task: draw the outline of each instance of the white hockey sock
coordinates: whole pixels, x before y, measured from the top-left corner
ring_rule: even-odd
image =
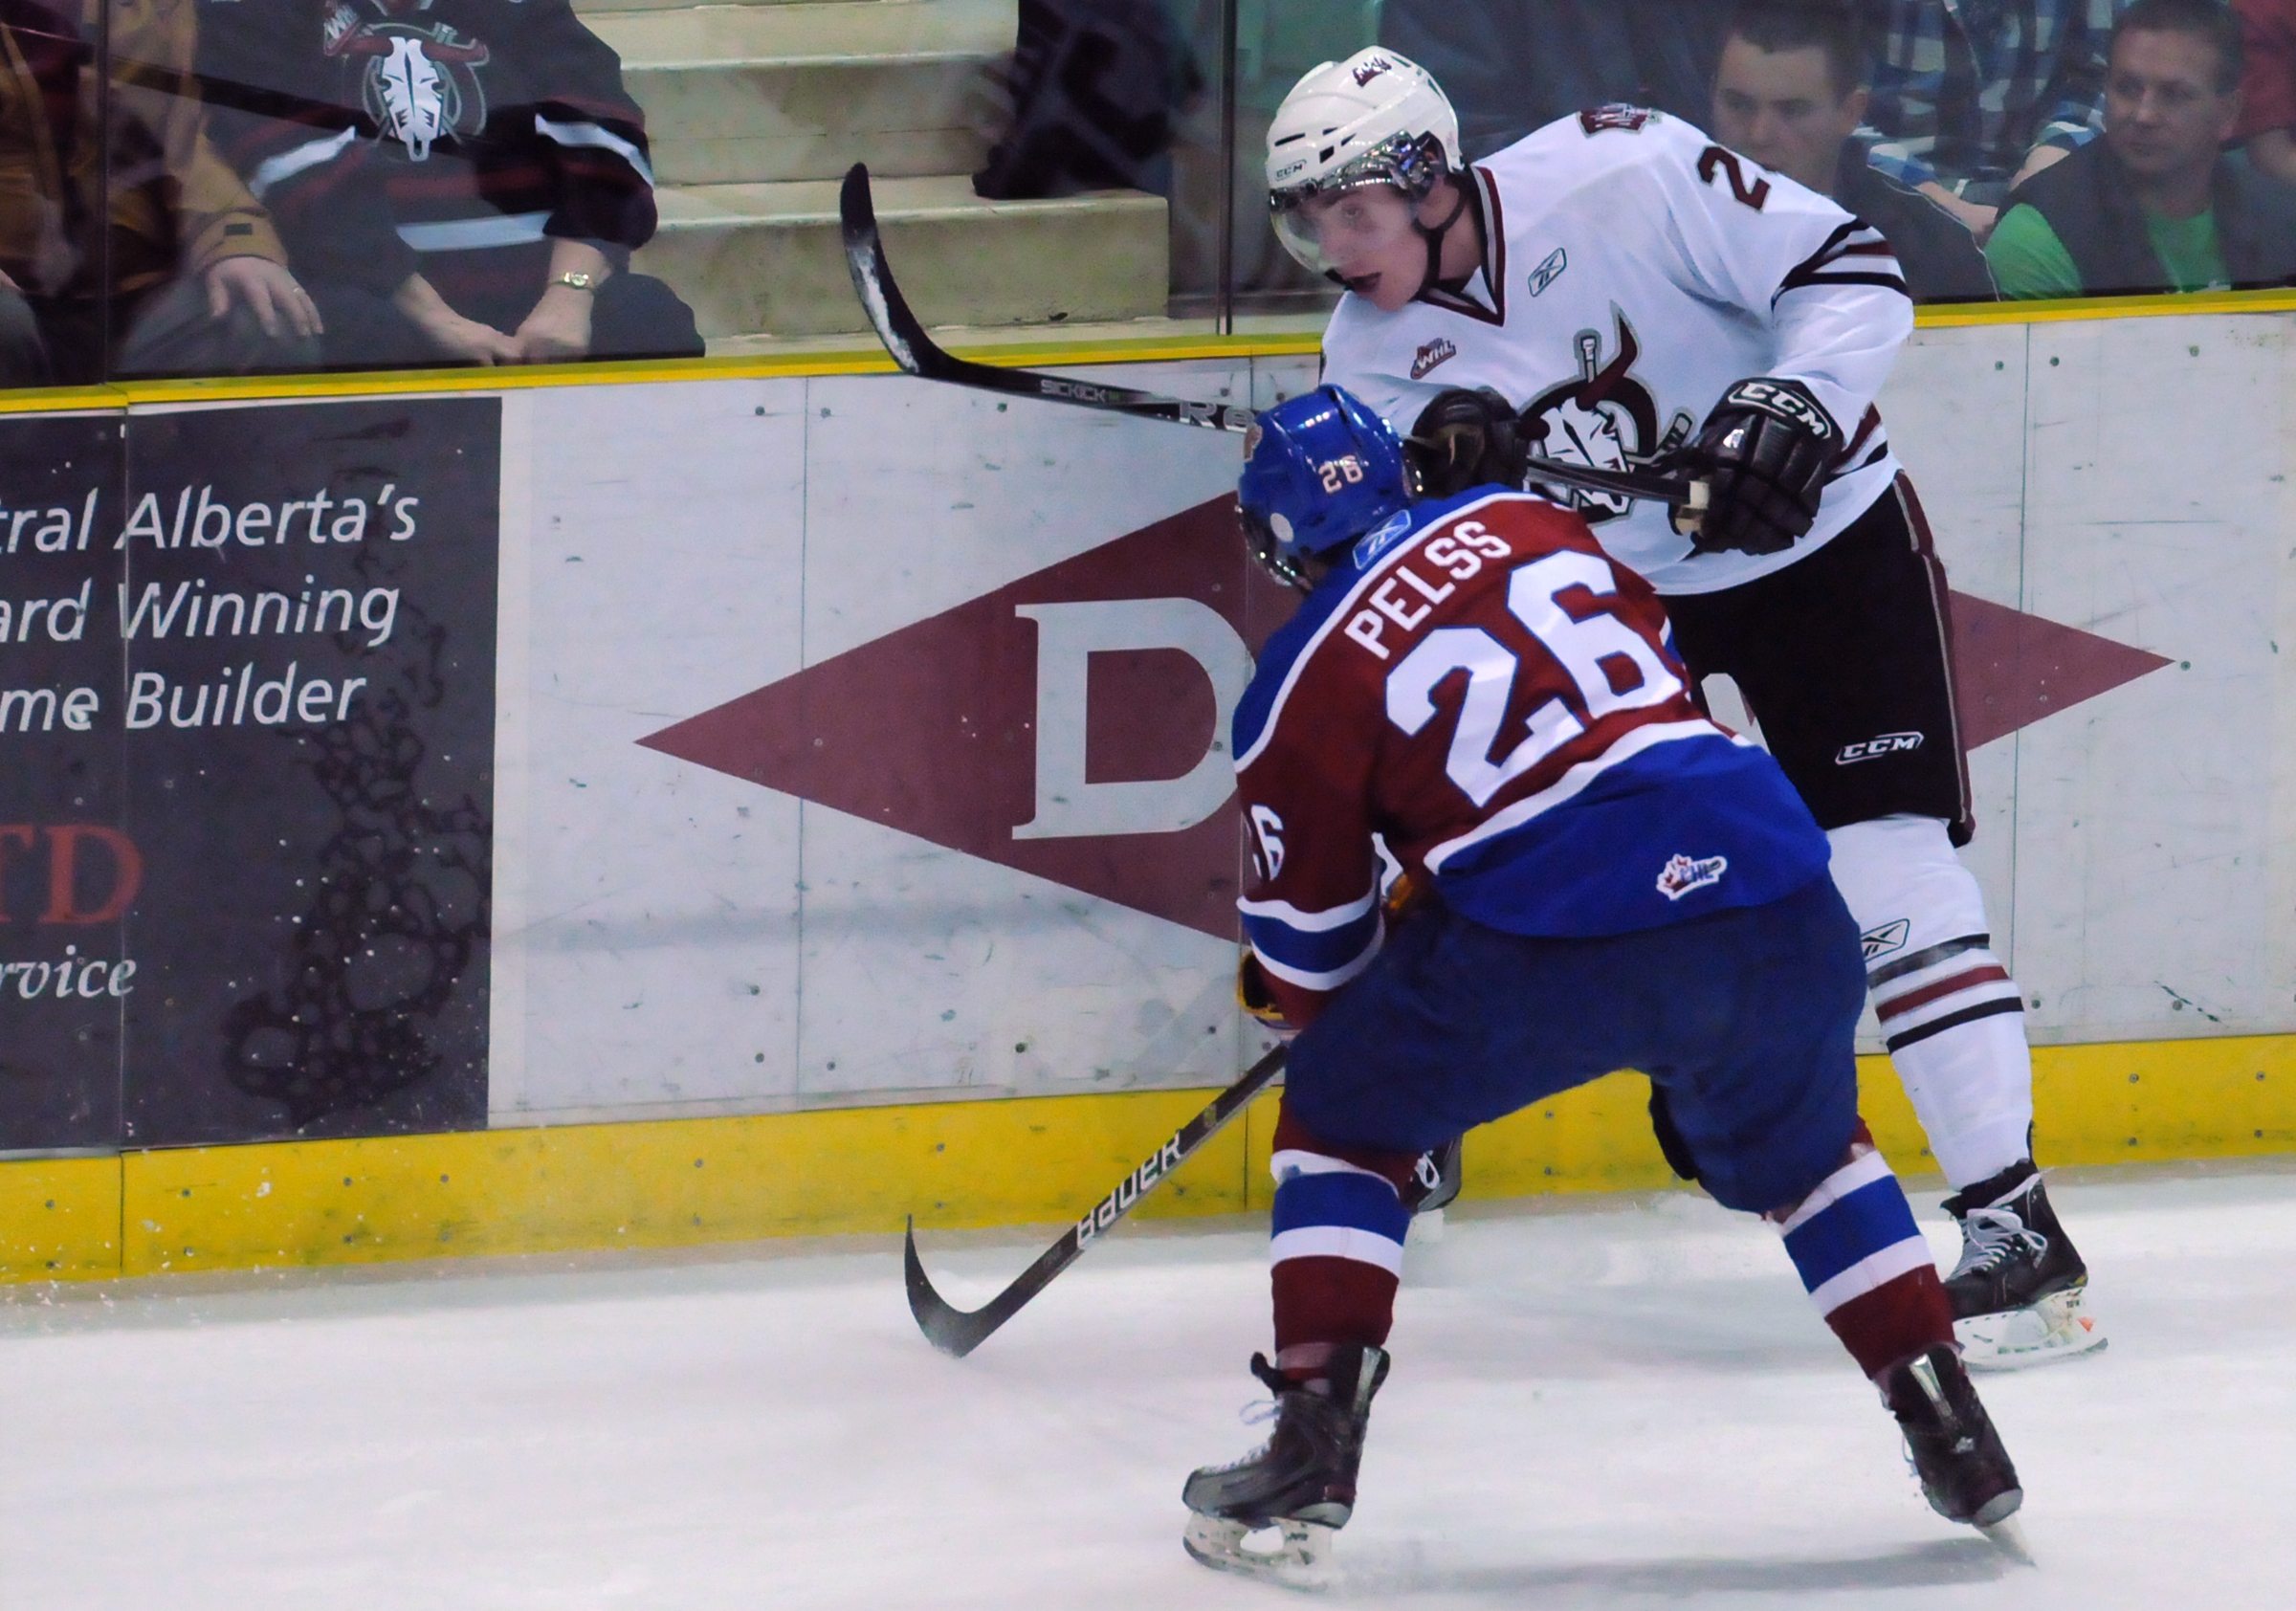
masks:
[[[1894,817],[1831,830],[1834,876],[1864,936],[1871,997],[1889,1053],[1940,1167],[1957,1190],[1998,1173],[2025,1158],[2032,1116],[2032,1076],[2019,988],[1990,948],[1981,893],[1951,846],[1944,824],[1929,818]]]

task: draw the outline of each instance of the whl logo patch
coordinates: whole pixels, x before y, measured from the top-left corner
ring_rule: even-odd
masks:
[[[1910,919],[1898,919],[1863,934],[1861,938],[1864,960],[1869,962],[1902,949],[1910,938]]]
[[[1696,890],[1717,884],[1726,873],[1729,864],[1725,856],[1699,858],[1678,853],[1669,859],[1656,880],[1656,890],[1670,901],[1677,901]]]
[[[1419,347],[1410,370],[1412,380],[1422,379],[1434,368],[1456,355],[1456,346],[1448,338],[1440,337]]]

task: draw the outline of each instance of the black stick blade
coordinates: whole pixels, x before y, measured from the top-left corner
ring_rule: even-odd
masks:
[[[917,347],[924,331],[901,297],[885,257],[866,165],[857,162],[847,172],[840,189],[840,225],[849,269],[855,291],[882,344],[904,371],[916,376],[926,373]]]
[[[908,1297],[912,1313],[925,1336],[938,1349],[956,1357],[964,1357],[1003,1324],[1019,1305],[1003,1306],[1009,1291],[982,1311],[968,1313],[955,1309],[939,1296],[923,1269],[915,1239],[913,1216],[909,1218],[905,1243],[905,1269]]]

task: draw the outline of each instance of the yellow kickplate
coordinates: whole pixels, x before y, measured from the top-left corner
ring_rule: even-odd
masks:
[[[0,1281],[107,1278],[121,1274],[120,1213],[121,1160],[116,1157],[25,1159],[0,1164]]]
[[[505,1130],[477,1134],[203,1148],[130,1155],[125,1161],[125,1272],[132,1273],[688,1244],[789,1235],[896,1232],[912,1211],[924,1225],[977,1226],[1059,1218],[1087,1207],[1208,1099],[1199,1092],[925,1105],[718,1119]],[[1245,1208],[1245,1125],[1240,1122],[1203,1149],[1142,1208],[1148,1214],[1231,1212]]]
[[[896,1232],[910,1213],[928,1229],[1058,1222],[1082,1216],[1212,1097],[1207,1090],[940,1103],[785,1114],[129,1153],[121,1158],[0,1161],[0,1280],[82,1279],[177,1271],[682,1245],[780,1236]],[[2040,1157],[2045,1165],[2204,1159],[2296,1151],[2296,1035],[2037,1048],[2034,1054]],[[1468,1140],[1465,1195],[1485,1200],[1555,1192],[1651,1189],[1673,1181],[1649,1134],[1643,1079],[1622,1073],[1478,1130]],[[1276,1104],[1267,1096],[1145,1199],[1142,1218],[1264,1210],[1271,1191],[1267,1166]],[[1885,1153],[1903,1175],[1934,1176],[1918,1126],[1886,1059],[1861,1059],[1862,1109]]]

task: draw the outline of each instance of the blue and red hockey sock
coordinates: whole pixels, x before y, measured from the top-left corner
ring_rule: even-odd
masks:
[[[1279,1118],[1270,1167],[1275,1180],[1270,1249],[1276,1366],[1297,1381],[1316,1379],[1335,1348],[1353,1344],[1381,1346],[1389,1334],[1410,1213],[1400,1194],[1415,1170],[1418,1155],[1326,1145],[1308,1134],[1286,1111]]]
[[[1931,1253],[1899,1183],[1862,1120],[1841,1164],[1800,1203],[1768,1216],[1780,1229],[1787,1250],[1821,1313],[1868,1377],[1875,1379],[1906,1358],[1954,1340],[1950,1307]]]

